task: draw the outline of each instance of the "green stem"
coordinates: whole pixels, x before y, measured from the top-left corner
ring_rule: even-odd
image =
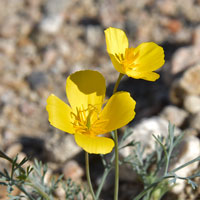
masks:
[[[115,148],[115,185],[114,196],[114,200],[118,200],[118,196],[119,182],[119,161],[118,146],[118,139],[117,130],[114,131]],[[119,84],[121,80],[124,75],[125,74],[120,73],[115,85],[113,92],[114,95],[117,91]]]
[[[140,193],[135,197],[134,196],[133,200],[139,200],[151,189],[153,189],[164,180],[166,179],[173,178],[175,177],[172,175],[167,175],[165,176],[164,176],[159,179],[150,185],[146,188]]]
[[[139,194],[135,197],[134,196],[133,200],[140,200],[148,191],[154,187],[155,187],[162,181],[158,181],[154,183],[149,186]]]
[[[125,74],[120,73],[114,88],[113,93],[113,94],[116,93],[117,90],[120,82],[122,78],[124,75]]]
[[[90,192],[92,196],[93,200],[97,200],[96,199],[93,188],[91,182],[90,176],[89,165],[89,156],[87,152],[85,152],[85,157],[86,171],[86,175],[89,188]]]
[[[169,164],[172,152],[173,148],[173,140],[172,143],[170,146],[169,153],[168,151],[167,157],[166,166],[164,174],[164,176],[166,176],[168,172]]]
[[[103,177],[102,176],[101,182],[96,193],[96,199],[98,199],[102,190],[104,183],[111,169],[112,168],[106,168],[104,172]]]
[[[16,184],[16,187],[27,196],[30,200],[34,200],[34,199],[31,195],[30,196],[28,192],[25,192],[27,191],[23,188],[24,187]]]
[[[28,181],[30,182],[26,183],[26,184],[32,187],[43,197],[45,198],[43,199],[50,200],[49,196],[47,195],[49,194],[47,194],[40,189],[40,187],[36,186],[34,182],[33,184],[29,179]]]
[[[114,131],[115,145],[115,187],[114,196],[114,200],[118,200],[118,196],[119,180],[119,161],[118,146],[118,139],[117,130]]]
[[[98,200],[99,196],[100,196],[104,183],[105,182],[107,177],[109,173],[113,167],[113,165],[112,165],[115,158],[115,155],[113,154],[111,159],[110,160],[110,164],[108,165],[104,163],[105,168],[104,171],[101,181],[101,182],[98,187],[98,189],[96,193],[96,199]]]

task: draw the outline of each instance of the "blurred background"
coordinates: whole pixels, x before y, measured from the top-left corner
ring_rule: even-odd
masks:
[[[78,70],[91,69],[99,71],[105,76],[108,88],[106,96],[110,96],[118,74],[115,70],[106,51],[104,32],[106,28],[111,26],[123,29],[129,38],[130,46],[134,47],[143,42],[152,41],[164,47],[166,63],[159,72],[161,76],[159,80],[153,83],[142,80],[135,80],[125,77],[120,85],[119,90],[129,91],[137,102],[136,109],[136,117],[130,125],[134,130],[133,139],[140,140],[147,147],[148,151],[152,151],[153,147],[152,133],[167,135],[168,120],[176,125],[178,130],[184,130],[186,135],[180,151],[181,153],[175,165],[189,161],[200,154],[200,143],[199,138],[200,134],[200,0],[195,0],[100,0],[0,0],[0,149],[13,158],[18,152],[20,158],[27,156],[35,157],[49,164],[52,173],[57,172],[63,172],[65,178],[70,177],[74,180],[81,182],[85,180],[83,155],[81,150],[74,142],[73,137],[50,126],[45,108],[47,98],[52,92],[63,100],[67,101],[65,93],[65,81],[69,74]],[[135,178],[124,174],[128,169],[121,169],[121,180],[120,199],[128,200],[135,192]],[[199,200],[200,196],[200,190],[192,191],[187,185],[181,183],[173,192],[174,199]],[[93,175],[97,177],[101,170],[98,166],[99,160],[94,156],[92,163]],[[187,175],[198,169],[198,162],[187,169],[182,173]],[[0,186],[0,199],[5,199],[6,189]],[[113,179],[112,174],[106,186],[107,190],[113,187]],[[0,171],[8,165],[0,159]],[[129,151],[121,152],[121,156],[126,156]],[[170,194],[163,199],[172,199]],[[103,199],[110,199],[109,193]]]

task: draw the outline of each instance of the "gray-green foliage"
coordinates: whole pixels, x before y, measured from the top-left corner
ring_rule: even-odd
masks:
[[[143,191],[135,197],[132,197],[133,200],[157,200],[161,199],[163,195],[173,187],[171,183],[175,184],[177,179],[186,180],[194,190],[197,186],[193,179],[200,176],[200,171],[188,177],[181,177],[176,174],[177,171],[195,162],[200,162],[200,156],[170,171],[169,168],[169,164],[174,155],[173,154],[173,150],[180,142],[184,135],[183,132],[177,136],[174,135],[174,131],[175,127],[169,123],[169,133],[167,138],[153,135],[155,142],[155,151],[144,157],[144,150],[140,142],[132,141],[128,144],[124,145],[124,140],[132,134],[132,130],[128,128],[125,132],[119,143],[119,150],[128,146],[132,146],[133,150],[131,154],[124,159],[120,160],[120,164],[129,164],[137,174],[144,187]],[[41,200],[45,199],[50,200],[54,199],[55,190],[56,190],[59,184],[61,184],[65,192],[66,200],[87,200],[87,192],[73,182],[69,179],[64,181],[61,176],[56,179],[53,177],[47,185],[44,181],[47,173],[47,165],[43,165],[42,163],[35,160],[33,167],[28,167],[24,170],[23,165],[29,160],[25,157],[21,162],[17,163],[17,157],[13,159],[10,158],[1,151],[0,152],[0,157],[6,159],[12,164],[11,172],[9,173],[5,168],[0,174],[0,184],[6,186],[11,200],[18,200],[24,197],[31,200]],[[105,156],[101,155],[104,171],[101,181],[97,189],[95,196],[97,200],[99,199],[103,186],[109,173],[114,166],[114,153],[110,160],[106,160]],[[22,196],[12,196],[13,185],[20,189],[23,194]]]
[[[156,150],[144,157],[144,150],[141,146],[141,144],[136,142],[132,144],[133,148],[133,153],[128,156],[129,157],[124,158],[123,163],[127,163],[131,165],[133,169],[138,175],[144,186],[144,190],[136,197],[131,198],[134,200],[141,200],[139,199],[148,200],[154,199],[158,200],[161,199],[164,194],[173,187],[171,183],[175,184],[177,179],[186,180],[192,187],[194,189],[198,186],[192,179],[200,176],[200,171],[191,176],[185,177],[176,176],[176,172],[194,162],[198,162],[200,160],[200,156],[183,165],[176,168],[170,171],[169,170],[169,164],[174,155],[172,153],[174,149],[181,141],[185,133],[181,133],[176,137],[174,134],[175,127],[169,122],[168,134],[167,138],[162,137],[153,135],[156,142],[155,149]]]
[[[55,196],[54,197],[55,192],[58,187],[60,183],[65,193],[65,200],[75,200],[73,199],[81,200],[86,200],[87,196],[87,192],[78,185],[74,183],[71,179],[63,180],[63,175],[59,176],[56,180],[53,176],[48,184],[44,182],[47,175],[48,168],[46,164],[42,164],[42,162],[34,161],[34,165],[32,167],[28,166],[26,170],[22,166],[29,160],[25,157],[21,162],[17,163],[18,156],[13,159],[10,158],[0,150],[0,157],[1,157],[9,161],[12,165],[10,174],[5,168],[3,172],[0,172],[0,185],[7,186],[7,190],[10,200],[19,200],[23,198],[33,200],[53,200]],[[12,196],[13,186],[16,186],[24,195]]]

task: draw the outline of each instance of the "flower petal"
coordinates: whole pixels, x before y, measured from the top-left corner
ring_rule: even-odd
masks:
[[[134,99],[130,96],[130,93],[126,92],[117,92],[109,99],[100,116],[100,119],[104,120],[104,119],[109,121],[103,125],[106,126],[101,128],[104,129],[108,132],[115,130],[124,126],[130,122],[134,117],[135,115],[135,111],[134,111],[136,103]]]
[[[48,97],[47,101],[47,105],[46,108],[49,114],[49,121],[51,125],[59,129],[68,133],[74,134],[74,129],[72,124],[71,121],[71,114],[72,110],[69,106],[56,96],[53,94],[52,94]]]
[[[128,43],[128,39],[124,31],[120,29],[111,27],[109,29],[108,27],[105,31],[104,30],[105,34],[107,49],[108,53],[111,54],[115,55],[116,54],[123,54],[124,56],[125,52],[126,48],[128,48],[129,44]]]
[[[133,69],[139,72],[151,72],[158,69],[165,63],[164,56],[164,52],[163,48],[156,44],[152,42],[141,43],[138,47],[135,48],[135,54],[140,54],[134,62],[137,66]]]
[[[68,99],[69,102],[73,110],[76,110],[76,107],[87,109],[88,105],[92,105],[97,107],[100,112],[105,95],[105,92],[106,88],[105,81],[104,77],[98,72],[96,71],[86,70],[84,71],[79,71],[75,73],[70,75],[67,79],[66,84],[66,91]]]
[[[107,52],[108,52],[112,62],[117,71],[121,73],[125,73],[123,69],[120,61],[122,61],[125,55],[125,51],[127,47],[128,49],[129,44],[128,43],[128,39],[125,33],[125,32],[120,29],[115,28],[111,27],[103,31],[105,32],[105,36],[107,48]]]
[[[93,137],[86,135],[76,133],[75,136],[75,140],[78,145],[83,148],[86,152],[96,154],[106,154],[111,152],[114,146],[114,141],[112,139],[104,137]]]
[[[117,71],[123,74],[125,74],[125,72],[122,65],[116,57],[116,55],[110,54],[109,54],[111,61],[113,65]]]
[[[160,75],[154,72],[138,72],[133,70],[129,70],[126,72],[127,76],[128,76],[132,78],[139,79],[143,79],[149,81],[156,81],[160,76]]]

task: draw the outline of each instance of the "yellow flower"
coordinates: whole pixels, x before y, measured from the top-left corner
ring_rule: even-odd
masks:
[[[79,71],[75,73],[70,75],[67,79],[66,84],[66,92],[70,106],[65,103],[53,94],[50,95],[47,100],[47,104],[46,108],[48,112],[50,124],[61,130],[69,133],[74,134],[76,143],[81,147],[88,153],[101,154],[105,154],[111,152],[114,146],[114,143],[112,139],[106,137],[102,137],[101,135],[124,126],[134,118],[135,114],[134,110],[136,102],[133,100],[128,92],[116,92],[107,102],[103,109],[102,107],[104,102],[105,93],[106,89],[105,80],[103,76],[97,71],[86,70],[84,71]]]
[[[158,73],[152,72],[160,68],[164,63],[164,53],[163,48],[152,42],[148,42],[140,44],[140,45],[135,48],[129,48],[129,45],[128,40],[126,34],[122,30],[115,28],[109,27],[111,28],[106,29],[105,31],[105,35],[107,47],[107,52],[108,52],[112,62],[117,71],[130,77],[137,79],[142,79],[150,81],[154,81],[158,79],[160,77]]]

